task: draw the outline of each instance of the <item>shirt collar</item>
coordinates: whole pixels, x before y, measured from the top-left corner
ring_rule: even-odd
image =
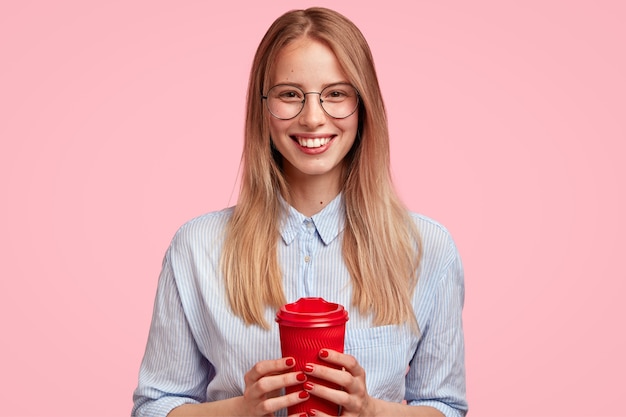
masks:
[[[332,241],[343,231],[345,224],[344,199],[341,193],[331,201],[326,207],[312,217],[308,218],[291,206],[281,197],[280,197],[286,212],[286,217],[280,231],[282,238],[288,246],[302,230],[303,225],[307,220],[311,220],[324,244],[327,245]]]

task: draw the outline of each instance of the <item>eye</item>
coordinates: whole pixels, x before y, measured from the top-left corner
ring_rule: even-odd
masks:
[[[294,87],[290,86],[277,86],[272,89],[271,94],[274,98],[282,101],[289,102],[297,102],[303,100],[303,93],[298,89]]]
[[[345,88],[341,86],[332,86],[323,92],[323,100],[335,102],[342,101],[351,96],[350,91]]]
[[[281,92],[280,97],[287,98],[297,98],[298,96],[297,92],[292,90],[290,91],[285,91]]]

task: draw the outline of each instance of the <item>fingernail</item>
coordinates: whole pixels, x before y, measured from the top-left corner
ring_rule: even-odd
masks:
[[[309,409],[308,412],[308,416],[316,416],[316,410],[313,409]]]
[[[305,382],[303,385],[304,389],[308,391],[312,390],[314,387],[314,385],[310,382]]]
[[[298,417],[308,417],[306,413],[302,413],[298,415],[300,416]]]
[[[292,358],[287,358],[285,364],[286,362],[286,366],[290,367],[294,365],[295,364],[295,360]]]
[[[306,381],[307,377],[306,376],[304,373],[299,373],[296,377],[296,378],[299,382],[303,382]]]
[[[328,351],[323,349],[324,350],[321,350],[319,355],[320,355],[321,358],[327,358],[329,356],[329,352]]]
[[[309,364],[306,364],[304,368],[304,372],[309,372],[307,373],[313,372],[314,368],[313,369],[313,365]]]
[[[309,398],[309,393],[305,391],[301,391],[298,395],[300,399],[305,399]]]

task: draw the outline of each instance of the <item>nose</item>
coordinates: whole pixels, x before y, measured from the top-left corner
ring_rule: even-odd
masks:
[[[311,127],[316,127],[325,123],[327,116],[321,105],[320,98],[320,93],[314,92],[310,92],[305,94],[306,99],[302,110],[299,116],[299,123],[304,126]]]

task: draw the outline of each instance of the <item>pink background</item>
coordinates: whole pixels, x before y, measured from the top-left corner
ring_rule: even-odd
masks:
[[[472,416],[623,416],[626,367],[624,333],[626,275],[624,271],[626,102],[626,8],[622,1],[405,1],[364,2],[360,1],[318,1],[348,15],[363,31],[373,49],[391,123],[394,177],[407,206],[445,223],[457,240],[466,268],[466,327],[468,394]],[[0,375],[2,416],[127,416],[145,343],[162,256],[175,230],[190,217],[234,203],[243,125],[244,97],[252,55],[267,26],[283,11],[313,5],[307,1],[244,2],[232,0],[219,5],[206,1],[1,1],[0,6],[0,256],[3,277],[0,281]]]

